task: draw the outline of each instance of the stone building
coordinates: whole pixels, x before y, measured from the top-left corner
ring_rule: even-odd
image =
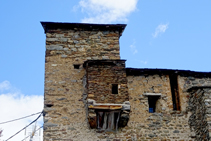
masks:
[[[44,141],[62,140],[69,141],[95,141],[99,140],[106,141],[148,141],[157,140],[167,141],[171,140],[180,141],[204,141],[209,140],[211,133],[211,73],[205,72],[198,72],[182,70],[125,68],[125,60],[120,60],[119,47],[119,39],[123,32],[126,26],[125,24],[97,24],[65,23],[41,22],[46,34],[45,80],[44,109]]]

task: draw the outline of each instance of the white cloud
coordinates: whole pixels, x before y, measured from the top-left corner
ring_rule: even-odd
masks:
[[[79,6],[81,9],[81,11],[88,14],[88,17],[87,17],[83,19],[82,20],[83,23],[108,23],[124,21],[125,23],[127,20],[127,16],[132,12],[136,10],[136,7],[138,0],[97,0],[80,0],[79,5]],[[74,8],[74,12],[76,7],[76,5]]]
[[[0,83],[0,90],[1,92],[5,90],[8,90],[11,86],[10,87],[10,82],[8,81],[4,81]]]
[[[146,65],[148,62],[146,61],[140,61],[141,63]]]
[[[130,49],[133,54],[139,53],[138,52],[138,51],[135,44],[136,44],[136,43],[135,39],[131,45],[130,44]]]
[[[168,28],[168,24],[169,26],[168,22],[167,24],[162,24],[158,25],[155,31],[152,35],[155,39],[158,35],[159,35],[165,32]]]
[[[144,60],[141,60],[135,59],[136,62],[140,63],[145,65],[148,64],[148,61]]]
[[[1,110],[0,108],[1,114],[0,119],[0,123],[11,120],[30,115],[36,113],[41,112],[43,108],[43,96],[37,95],[25,95],[21,93],[20,94],[20,90],[14,91],[15,88],[11,85],[9,81],[5,81],[1,83],[0,84],[1,91],[0,96],[0,104]],[[20,130],[31,122],[35,119],[36,119],[38,115],[34,115],[34,116],[23,119],[16,121],[4,124],[0,124],[0,128],[3,129],[3,135],[1,139],[5,140]],[[25,131],[22,131],[17,135],[13,137],[10,141],[17,141],[21,140],[25,138]],[[40,126],[42,125],[42,116],[38,121],[37,125]],[[3,90],[5,90],[10,91],[5,93]],[[31,128],[33,127],[28,127]]]

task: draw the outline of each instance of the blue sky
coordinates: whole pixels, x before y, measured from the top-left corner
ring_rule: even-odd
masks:
[[[31,96],[32,99],[35,96],[40,96],[41,106],[44,92],[44,68],[45,46],[45,33],[39,21],[66,22],[82,22],[111,24],[121,23],[128,24],[120,40],[120,49],[121,59],[127,59],[126,66],[137,68],[155,68],[180,69],[198,71],[211,71],[210,59],[211,43],[211,0],[205,0],[201,1],[195,0],[179,0],[175,1],[165,0],[82,0],[75,1],[71,0],[38,0],[34,1],[24,0],[18,1],[12,0],[2,1],[0,3],[0,40],[1,44],[0,51],[1,52],[0,59],[0,96],[10,96],[14,93],[18,95],[13,100],[21,104],[20,95],[24,97]],[[39,112],[40,111],[32,110],[28,114]]]
[[[122,10],[125,15],[119,18],[117,14],[117,20],[110,21],[110,23],[126,23],[127,26],[120,41],[121,58],[127,60],[126,67],[143,68],[156,68],[181,69],[199,71],[211,71],[211,64],[209,66],[211,46],[211,1],[207,0],[201,2],[194,0],[185,1],[149,0],[142,1],[133,0],[125,3],[134,3],[136,7],[132,6],[125,12],[121,8],[121,4],[117,3],[118,6],[109,8],[98,4],[103,10],[99,12],[102,15],[116,8]],[[94,8],[80,6],[79,1],[75,1],[63,0],[62,2],[57,0],[33,1],[14,1],[9,0],[0,2],[0,17],[1,21],[0,26],[1,33],[0,35],[1,47],[0,64],[1,66],[0,81],[9,80],[12,84],[21,89],[22,92],[28,94],[36,94],[43,95],[44,83],[44,66],[45,44],[45,35],[42,27],[39,21],[68,22],[81,22],[86,18],[90,18],[99,16]],[[165,32],[159,32],[157,37],[152,37],[159,25],[167,25]],[[94,5],[93,2],[86,0],[85,2]],[[107,19],[101,21],[106,24]],[[98,23],[98,21],[93,22]]]

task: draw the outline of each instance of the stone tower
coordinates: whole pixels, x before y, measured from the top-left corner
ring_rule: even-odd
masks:
[[[57,140],[70,139],[77,135],[76,131],[79,129],[84,132],[84,136],[89,133],[85,130],[90,130],[90,128],[98,128],[98,130],[117,130],[119,123],[123,126],[127,125],[129,111],[130,111],[129,97],[127,87],[127,83],[125,67],[125,60],[120,60],[119,47],[119,39],[126,26],[123,24],[99,24],[65,23],[41,22],[46,34],[46,44],[45,67],[45,81],[44,104],[44,140]]]

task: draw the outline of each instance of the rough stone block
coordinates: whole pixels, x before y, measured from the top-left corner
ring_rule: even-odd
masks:
[[[46,49],[49,50],[63,50],[63,47],[58,45],[46,45]]]

